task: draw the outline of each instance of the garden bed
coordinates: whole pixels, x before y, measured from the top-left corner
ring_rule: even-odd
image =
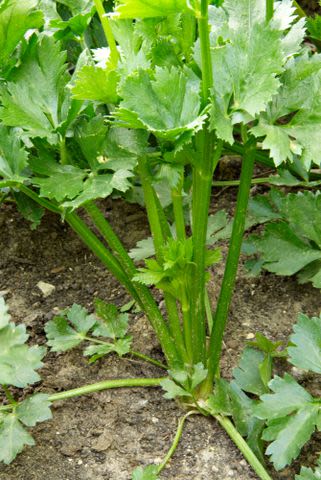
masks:
[[[54,418],[33,429],[37,447],[26,448],[10,466],[0,465],[0,480],[104,480],[127,480],[135,466],[160,460],[168,449],[180,412],[174,401],[166,401],[159,389],[127,389],[115,391],[108,391],[55,404],[53,408]],[[47,213],[40,227],[35,233],[17,213],[14,205],[6,204],[0,208],[0,291],[4,294],[16,322],[26,322],[33,343],[45,343],[43,326],[59,309],[78,303],[91,309],[95,296],[123,306],[130,298],[67,226],[60,223],[58,217]],[[286,339],[300,310],[309,315],[318,315],[320,308],[320,292],[308,285],[298,285],[294,278],[282,278],[267,274],[258,278],[248,278],[241,266],[232,306],[223,357],[223,373],[230,373],[246,341],[259,331],[274,339]],[[176,455],[162,474],[162,478],[181,480],[230,479],[245,480],[257,478],[223,430],[213,420],[194,416],[189,419]],[[36,387],[36,391],[55,392],[110,378],[118,378],[163,375],[157,368],[137,362],[110,356],[89,367],[78,349],[66,354],[48,354],[42,371],[43,383]],[[129,248],[149,233],[144,211],[137,206],[115,201],[102,204],[117,232]],[[132,314],[131,331],[135,339],[135,349],[161,359],[157,341],[142,314]],[[272,478],[292,480],[299,463],[312,463],[317,456],[318,444],[310,444],[294,465],[294,469],[287,469]],[[236,189],[220,190],[213,191],[213,211],[220,208],[230,209],[235,200]],[[45,298],[37,286],[40,280],[56,286],[54,292]],[[214,305],[220,286],[211,284],[211,299]],[[216,278],[222,279],[223,263],[216,268]],[[318,385],[312,385],[313,389],[318,390]]]

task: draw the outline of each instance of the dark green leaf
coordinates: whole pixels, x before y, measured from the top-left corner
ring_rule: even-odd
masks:
[[[32,200],[32,199],[21,192],[15,192],[14,197],[16,201],[17,207],[19,211],[25,219],[31,222],[31,228],[32,230],[36,229],[39,225],[44,214],[44,209],[37,203]]]
[[[3,125],[0,125],[0,174],[3,178],[12,180],[23,181],[24,177],[23,173],[28,164],[28,153],[22,146],[19,138],[16,133]]]
[[[150,77],[149,73],[142,70],[128,77],[121,87],[120,95],[123,99],[115,113],[116,118],[123,124],[132,128],[141,128],[149,130],[161,138],[173,141],[185,132],[194,132],[200,129],[206,117],[199,115],[200,105],[200,81],[192,71],[187,69],[181,70],[174,68],[170,70],[166,68],[157,68],[154,77]],[[167,89],[170,84],[172,89]]]
[[[114,352],[121,357],[129,353],[131,349],[132,337],[126,337],[115,340],[113,343],[109,343],[104,345],[97,345],[93,344],[87,347],[84,352],[84,356],[90,356],[90,363],[94,362],[110,353]]]
[[[245,391],[259,395],[263,394],[267,391],[266,386],[262,380],[260,370],[259,368],[266,356],[261,352],[252,348],[246,348],[243,352],[238,367],[233,369],[233,375],[237,384]]]

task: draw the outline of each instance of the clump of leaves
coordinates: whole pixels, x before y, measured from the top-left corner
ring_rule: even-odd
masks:
[[[275,468],[279,470],[292,463],[298,456],[302,448],[310,439],[315,430],[321,431],[321,398],[313,397],[294,377],[287,373],[282,377],[276,375],[272,379],[273,371],[273,359],[278,357],[286,359],[289,363],[303,370],[317,373],[321,373],[321,344],[320,340],[321,324],[321,316],[310,318],[300,313],[297,323],[293,327],[294,332],[290,337],[290,346],[286,349],[280,349],[282,342],[272,342],[259,333],[256,337],[256,341],[251,343],[243,352],[238,367],[234,369],[233,374],[234,379],[230,384],[222,380],[208,403],[209,410],[214,414],[221,413],[232,416],[236,426],[241,434],[246,437],[256,455],[264,461],[263,456],[264,444],[268,443],[265,453],[269,456]],[[303,468],[300,475],[295,478],[309,478],[308,474],[313,470]],[[306,354],[311,351],[311,356]]]
[[[52,351],[57,352],[67,351],[85,342],[88,343],[84,350],[84,355],[90,357],[89,361],[92,363],[109,353],[114,352],[121,356],[130,352],[132,337],[127,335],[128,325],[128,315],[125,313],[120,313],[115,305],[106,303],[96,298],[95,303],[95,314],[89,314],[87,310],[79,305],[75,304],[70,308],[62,312],[47,323],[45,329],[49,345]],[[107,341],[101,339],[103,338],[109,339]]]
[[[268,195],[260,198],[264,203],[265,209],[273,213],[274,217],[265,227],[261,235],[251,235],[243,245],[244,252],[248,254],[255,254],[258,259],[248,262],[249,269],[256,274],[261,268],[278,275],[292,275],[296,274],[300,283],[312,282],[314,287],[321,289],[321,191],[314,192],[306,191],[295,194],[291,193],[287,195],[272,192]]]
[[[7,404],[0,406],[0,461],[8,464],[21,452],[25,445],[34,445],[35,441],[29,432],[25,427],[32,427],[41,422],[52,418],[51,414],[49,396],[45,394],[35,394],[20,402],[16,401],[9,387],[23,388],[40,381],[40,377],[37,370],[43,366],[42,359],[46,352],[45,348],[37,346],[28,347],[27,342],[28,336],[24,325],[16,325],[12,322],[4,299],[0,296],[0,386],[3,390],[7,399]]]

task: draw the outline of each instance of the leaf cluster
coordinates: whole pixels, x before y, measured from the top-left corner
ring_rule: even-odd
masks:
[[[71,307],[63,311],[46,324],[45,329],[49,345],[54,352],[64,352],[72,349],[85,342],[87,344],[84,350],[84,355],[90,357],[89,361],[92,363],[112,352],[122,356],[130,352],[131,342],[132,338],[127,335],[128,325],[128,315],[125,313],[119,313],[116,306],[97,299],[95,301],[95,314],[89,314],[87,310],[79,305],[75,304]],[[108,341],[102,339],[108,339]]]
[[[0,383],[7,397],[8,405],[0,407],[0,461],[8,464],[21,452],[25,445],[34,445],[34,439],[25,427],[32,427],[41,422],[52,418],[48,394],[35,394],[18,403],[10,392],[10,386],[24,388],[41,380],[37,370],[43,366],[42,359],[45,354],[45,348],[36,346],[29,347],[27,344],[28,336],[24,325],[15,325],[12,321],[3,297],[0,298]]]
[[[274,214],[270,217],[271,221],[267,223],[263,232],[259,235],[252,235],[245,242],[243,248],[246,254],[257,254],[257,260],[252,261],[249,265],[253,272],[258,272],[261,268],[278,275],[292,275],[296,274],[300,283],[312,282],[314,287],[321,288],[321,197],[320,191],[313,192],[307,191],[286,195],[271,191],[268,196],[256,198],[254,202],[260,201],[266,210]]]

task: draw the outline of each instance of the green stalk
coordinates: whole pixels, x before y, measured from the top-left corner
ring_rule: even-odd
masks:
[[[148,387],[159,387],[161,382],[168,377],[164,377],[160,378],[139,378],[121,379],[107,380],[96,383],[73,389],[65,391],[50,395],[48,399],[50,402],[54,402],[97,392],[109,389],[125,388]],[[0,407],[0,412],[10,411],[16,405],[6,405]]]
[[[207,228],[213,170],[216,161],[213,157],[215,138],[213,132],[209,132],[206,124],[199,136],[200,143],[199,146],[200,156],[196,159],[193,174],[193,194],[192,217],[192,224],[194,255],[193,261],[195,265],[191,299],[191,342],[193,346],[193,363],[201,362],[205,363],[206,355],[206,342],[205,309],[204,301],[205,297],[205,281],[206,275],[205,268],[206,242]],[[198,26],[201,49],[202,79],[202,87],[203,107],[207,104],[210,91],[213,85],[213,74],[210,47],[210,43],[208,19],[208,0],[202,0],[200,15],[198,19]],[[217,148],[215,153],[215,157],[219,157],[221,149]]]
[[[183,184],[184,174],[182,174],[178,186],[172,190],[172,194],[171,194],[173,206],[174,215],[176,231],[176,235],[178,240],[183,241],[186,239],[185,222],[183,204],[182,192],[183,188]]]
[[[156,194],[151,182],[151,178],[146,158],[142,157],[138,160],[138,169],[143,189],[148,218],[153,239],[157,261],[158,260],[161,264],[163,260],[163,255],[162,251],[167,237],[167,232],[164,232],[163,223],[159,214],[159,210],[156,198]],[[183,362],[187,361],[187,356],[184,343],[177,306],[176,299],[171,295],[165,292],[164,293],[164,298],[166,305],[171,333],[175,344],[179,352]]]
[[[2,387],[5,393],[7,399],[11,406],[13,407],[17,406],[18,403],[13,396],[9,389],[6,385],[2,385]]]
[[[179,419],[177,430],[171,446],[162,462],[158,467],[157,471],[158,475],[166,466],[172,457],[175,452],[177,448],[182,435],[185,422],[188,417],[194,414],[199,414],[199,412],[197,411],[189,411],[189,412]]]
[[[305,12],[302,8],[298,3],[298,2],[294,0],[293,3],[294,4],[296,8],[296,12],[300,18],[305,18],[307,16]]]
[[[68,154],[66,146],[66,142],[65,138],[61,138],[60,145],[60,161],[61,165],[67,165],[68,163]]]
[[[54,402],[54,401],[63,400],[74,397],[97,392],[102,390],[120,388],[143,387],[158,387],[163,380],[168,377],[163,377],[161,378],[149,378],[119,379],[102,381],[97,383],[54,394],[49,396],[49,401]]]
[[[148,356],[139,352],[134,351],[130,351],[129,350],[128,355],[134,356],[138,358],[165,370],[167,370],[168,368],[169,367]],[[110,346],[110,342],[105,341],[95,338],[87,336],[86,335],[83,339],[95,344],[100,345],[106,345]]]
[[[113,67],[116,68],[119,58],[119,54],[114,36],[111,28],[110,23],[103,6],[103,2],[100,0],[94,0],[94,3],[102,25],[103,29],[108,45],[110,49],[110,62]]]
[[[228,255],[222,284],[213,323],[213,327],[210,339],[210,343],[208,355],[208,372],[207,387],[210,392],[212,388],[214,377],[218,370],[221,353],[223,337],[235,283],[239,259],[245,226],[246,213],[248,204],[255,157],[255,144],[250,140],[247,145],[242,163],[242,167],[240,183],[234,220]]]
[[[273,480],[270,476],[246,442],[236,429],[232,423],[228,418],[218,415],[214,416],[220,424],[224,429],[241,452],[245,458],[261,480]]]
[[[268,22],[273,18],[274,10],[274,0],[266,0],[266,21]]]

